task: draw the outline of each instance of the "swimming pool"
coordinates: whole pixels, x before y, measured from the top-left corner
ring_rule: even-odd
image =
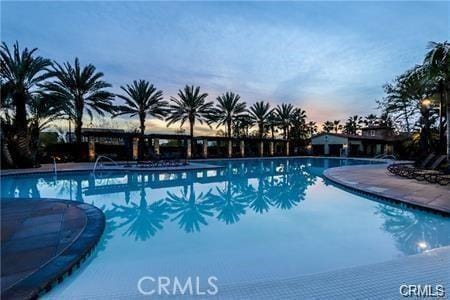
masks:
[[[322,177],[323,170],[330,167],[353,164],[365,164],[371,162],[358,160],[320,159],[307,158],[303,159],[282,159],[207,161],[223,167],[214,170],[171,172],[119,171],[98,173],[94,178],[89,172],[61,173],[55,178],[52,174],[2,177],[2,197],[29,197],[33,198],[48,197],[77,200],[93,204],[102,209],[106,216],[105,232],[94,253],[78,270],[46,295],[51,298],[82,298],[138,295],[137,282],[143,276],[162,276],[184,278],[195,276],[202,278],[216,276],[218,286],[237,283],[265,281],[385,261],[450,244],[450,219],[427,212],[374,201],[342,190],[326,182]]]

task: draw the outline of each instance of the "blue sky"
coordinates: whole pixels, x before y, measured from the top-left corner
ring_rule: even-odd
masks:
[[[187,84],[200,85],[213,99],[219,94],[229,90],[237,92],[249,104],[259,100],[265,100],[275,104],[287,102],[306,109],[310,119],[320,122],[330,119],[344,119],[353,114],[366,115],[376,110],[375,100],[383,96],[382,85],[410,67],[421,62],[429,41],[449,40],[449,2],[285,2],[281,3],[259,2],[9,2],[2,2],[1,12],[2,40],[10,44],[17,39],[22,46],[39,48],[40,54],[61,62],[79,57],[82,63],[93,63],[113,86],[115,92],[119,92],[119,87],[136,79],[147,79],[163,90],[166,98],[175,95],[177,90]],[[148,125],[164,130],[159,122],[151,121]]]

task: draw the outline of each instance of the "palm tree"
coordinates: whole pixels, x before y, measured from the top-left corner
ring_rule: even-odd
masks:
[[[425,55],[424,64],[428,72],[429,76],[433,78],[438,84],[438,88],[440,96],[440,113],[439,120],[440,124],[439,129],[441,142],[443,139],[443,127],[442,129],[445,101],[447,108],[446,118],[447,128],[447,161],[450,161],[450,95],[450,45],[449,41],[439,43],[435,42],[430,42],[428,46],[429,52]],[[450,164],[448,164],[448,165],[450,169]]]
[[[259,135],[260,138],[262,138],[264,134],[264,126],[269,116],[272,111],[270,108],[270,104],[268,102],[260,101],[261,102],[257,102],[250,107],[249,111],[252,118],[258,125]]]
[[[118,112],[113,115],[113,117],[126,114],[132,117],[138,115],[140,123],[139,154],[139,159],[143,159],[144,147],[145,127],[146,115],[162,120],[166,116],[168,103],[163,100],[163,92],[155,87],[147,81],[143,80],[135,81],[131,85],[121,86],[121,88],[125,93],[125,95],[116,95],[125,101],[125,105],[117,107]]]
[[[342,130],[342,125],[340,124],[340,120],[334,120],[333,123],[333,131],[334,129],[335,133],[338,133],[339,130]]]
[[[20,51],[18,42],[15,42],[12,53],[4,41],[0,47],[0,71],[1,91],[2,105],[5,98],[9,98],[15,112],[13,122],[14,140],[10,141],[15,148],[15,163],[20,167],[32,167],[35,163],[32,158],[33,156],[31,152],[30,137],[28,131],[27,108],[27,104],[33,96],[36,91],[38,86],[52,75],[46,70],[51,65],[51,61],[40,56],[35,56],[36,48],[29,50],[26,48]]]
[[[249,136],[249,130],[253,125],[254,127],[254,122],[251,116],[247,114],[243,114],[236,117],[233,123],[233,127],[234,135],[238,137],[243,136]]]
[[[272,140],[273,138],[274,140],[276,130],[276,126],[280,125],[279,124],[279,120],[274,111],[272,111],[269,115],[267,119],[267,124],[266,122],[267,127],[270,132]]]
[[[275,114],[277,117],[280,125],[283,131],[284,137],[284,139],[287,139],[289,135],[289,131],[291,124],[292,116],[293,118],[294,109],[293,105],[289,104],[284,104],[284,103],[280,105],[278,105],[275,109]]]
[[[344,132],[348,134],[351,134],[356,135],[358,130],[361,128],[361,125],[359,124],[363,123],[362,119],[360,116],[356,115],[349,117],[344,126],[343,127]]]
[[[292,113],[291,118],[291,129],[288,133],[288,138],[291,137],[296,140],[305,139],[308,134],[306,123],[306,111],[299,108],[295,108]]]
[[[168,121],[167,126],[169,126],[174,123],[180,122],[182,127],[186,121],[189,121],[190,129],[190,137],[193,138],[194,134],[194,126],[196,121],[199,121],[201,125],[204,122],[209,123],[211,120],[213,102],[206,102],[207,93],[200,93],[200,86],[195,87],[186,85],[183,91],[179,89],[178,98],[171,97],[170,112],[166,120]]]
[[[378,117],[374,114],[368,114],[370,115],[366,116],[363,122],[366,126],[371,126],[376,124],[378,120]]]
[[[222,95],[217,97],[217,101],[216,108],[214,112],[215,118],[218,123],[217,127],[221,126],[225,126],[227,131],[227,135],[230,139],[232,135],[232,124],[235,119],[246,112],[246,102],[240,102],[240,96],[231,92],[227,92]]]
[[[332,121],[326,121],[322,126],[323,131],[326,133],[330,133],[334,129],[334,125]]]
[[[312,121],[309,121],[306,126],[307,126],[310,137],[312,137],[318,130],[318,128],[316,122]]]
[[[46,88],[52,92],[53,96],[62,99],[66,99],[70,104],[71,109],[68,111],[69,117],[75,121],[75,134],[78,147],[78,155],[80,155],[81,149],[82,137],[83,115],[85,110],[92,120],[94,111],[103,117],[105,112],[114,113],[114,107],[112,102],[114,95],[105,89],[112,86],[101,78],[105,75],[101,72],[97,72],[95,66],[89,64],[82,68],[77,57],[73,67],[68,61],[62,65],[55,62],[51,74],[56,77],[56,81],[46,84]]]
[[[31,98],[28,104],[29,118],[29,128],[31,143],[31,148],[33,155],[33,159],[36,160],[35,157],[38,151],[40,135],[41,132],[49,127],[52,122],[56,120],[61,119],[65,116],[65,111],[67,111],[67,102],[60,99],[49,96],[47,93],[38,93]]]

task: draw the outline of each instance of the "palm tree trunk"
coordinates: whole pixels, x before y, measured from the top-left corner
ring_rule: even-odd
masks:
[[[37,161],[37,156],[39,148],[40,131],[39,124],[36,122],[32,122],[34,123],[30,124],[30,140],[31,138],[30,148],[32,155],[33,160],[35,163],[36,165]]]
[[[19,131],[21,132],[17,132],[14,141],[13,145],[14,149],[16,152],[14,155],[16,163],[19,168],[29,168],[34,166],[34,162],[32,158],[32,153],[30,149],[30,139],[29,135],[27,131]]]
[[[447,128],[447,166],[450,171],[450,100],[449,96],[450,96],[449,90],[446,91],[447,107],[447,114],[446,118]]]
[[[13,159],[9,150],[9,147],[7,141],[3,138],[3,134],[2,136],[1,147],[2,166],[2,168],[11,168],[15,167]]]
[[[228,136],[230,139],[232,135],[231,132],[232,123],[230,118],[228,121],[227,119],[227,126]]]
[[[144,150],[145,146],[145,141],[144,143],[145,137],[145,125],[141,121],[140,130],[139,144],[138,159],[141,160],[143,159]]]
[[[145,140],[145,111],[141,111],[139,114],[140,128],[140,132],[138,150],[138,160],[143,160],[144,156]]]
[[[15,124],[14,124],[17,131],[18,132],[26,132],[27,130],[27,125],[26,104],[26,97],[25,93],[16,93],[13,98],[14,98],[15,106],[15,118],[14,120]]]
[[[444,150],[442,141],[444,140],[444,128],[443,119],[445,114],[444,110],[445,104],[445,90],[443,84],[441,80],[439,89],[440,89],[439,117],[439,142],[440,140],[439,147],[441,149],[438,149],[441,154],[443,150]]]
[[[77,150],[75,154],[76,159],[79,160],[81,159],[82,147],[82,128],[83,124],[82,119],[81,117],[77,117],[75,126],[76,126],[75,131],[76,142],[77,146]]]
[[[26,97],[25,93],[18,93],[14,95],[15,104],[16,105],[14,125],[16,133],[16,137],[14,143],[15,148],[17,152],[15,154],[17,165],[22,168],[33,167],[35,162],[32,157],[30,146],[30,139],[28,130],[27,126],[26,107]]]
[[[193,119],[191,119],[189,120],[190,124],[190,136],[191,140],[192,140],[194,133],[194,124],[195,120]]]

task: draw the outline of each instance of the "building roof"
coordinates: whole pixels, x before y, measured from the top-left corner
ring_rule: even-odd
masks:
[[[382,141],[391,141],[391,142],[404,140],[405,139],[409,137],[409,135],[405,134],[401,134],[397,135],[384,137],[374,136],[369,136],[357,135],[338,133],[325,133],[325,132],[316,135],[312,137],[312,139],[325,135],[330,135],[339,137],[344,138],[346,138],[354,140],[361,140]]]

